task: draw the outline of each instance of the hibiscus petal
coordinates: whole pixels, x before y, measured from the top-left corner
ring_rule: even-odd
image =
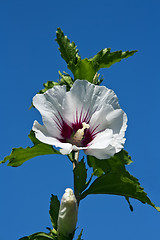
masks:
[[[36,94],[34,98],[33,99],[33,105],[38,109],[42,116],[43,122],[45,126],[48,131],[49,135],[53,137],[60,137],[62,121],[62,116],[61,118],[62,112],[62,105],[63,101],[66,91],[66,87],[64,86],[55,86],[54,88],[50,89],[43,94]]]
[[[32,128],[35,133],[36,138],[40,141],[47,144],[56,146],[57,147],[61,148],[65,151],[67,152],[64,154],[69,154],[72,150],[72,144],[68,143],[63,143],[61,142],[57,139],[53,137],[49,136],[48,130],[47,130],[45,126],[40,125],[37,121],[34,121],[33,128]]]
[[[80,121],[89,122],[91,118],[94,113],[95,112],[100,110],[104,104],[108,104],[112,105],[113,109],[115,109],[120,108],[116,94],[111,90],[103,86],[97,86],[88,82],[89,81],[83,80],[76,80],[73,85],[70,91],[66,93],[66,95],[63,104],[65,121],[67,121],[70,125],[73,123]]]
[[[89,123],[90,127],[90,130],[93,137],[99,132],[105,130],[108,126],[108,122],[106,118],[106,116],[110,113],[114,111],[113,107],[112,106],[108,104],[104,104],[101,108],[102,109],[100,109],[93,113],[93,114]]]
[[[105,148],[103,149],[90,149],[90,148],[86,150],[84,150],[85,154],[94,156],[95,157],[99,159],[107,159],[111,157],[116,153],[116,149],[113,147],[115,146],[109,145]]]
[[[87,149],[83,151],[86,153],[84,154],[91,155],[92,155],[100,159],[105,159],[109,158],[122,149],[124,145],[125,139],[124,137],[123,139],[123,132],[120,134],[113,134],[113,133],[112,129],[106,129],[106,130],[100,133],[99,132],[90,144],[89,144]]]
[[[110,129],[106,129],[106,130],[102,132],[97,134],[95,138],[89,143],[87,147],[89,148],[87,149],[103,149],[105,148],[112,142],[113,138],[113,131]]]
[[[108,127],[112,129],[114,134],[120,133],[122,130],[124,133],[127,127],[127,117],[123,110],[121,109],[117,109],[113,111],[108,114],[107,114],[106,118],[108,125]]]
[[[118,103],[118,99],[115,93],[111,90],[103,86],[97,86],[85,80],[76,80],[73,85],[70,91],[66,92],[65,86],[56,86],[48,90],[43,94],[37,94],[33,99],[34,106],[40,111],[43,120],[44,126],[40,125],[36,120],[33,127],[33,129],[38,139],[43,142],[63,149],[60,150],[62,154],[68,154],[72,151],[78,151],[83,149],[87,155],[92,155],[100,159],[109,158],[122,149],[125,141],[124,135],[127,127],[127,116],[120,107]],[[77,147],[73,141],[73,135],[80,129],[82,129],[82,123],[84,122],[90,125],[89,129],[85,130],[84,137],[80,144],[76,144],[82,147]]]

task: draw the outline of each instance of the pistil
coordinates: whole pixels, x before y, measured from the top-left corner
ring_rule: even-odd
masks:
[[[77,145],[78,144],[80,143],[84,136],[84,132],[86,128],[87,130],[90,126],[90,125],[85,123],[84,121],[82,124],[82,128],[77,130],[78,131],[74,134],[73,139],[73,143]]]

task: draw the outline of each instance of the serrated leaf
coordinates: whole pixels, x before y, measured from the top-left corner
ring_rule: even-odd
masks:
[[[131,160],[131,156],[128,155],[128,152],[123,149],[118,153],[115,155],[118,156],[123,162],[124,160],[125,165],[129,165],[134,162]]]
[[[102,68],[108,68],[112,65],[117,62],[119,62],[123,59],[135,55],[133,54],[137,52],[137,50],[131,51],[127,51],[123,52],[120,50],[121,51],[110,52],[111,49],[110,48],[106,48],[97,53],[94,57],[89,59],[89,60],[93,62],[93,65],[96,71],[100,70]]]
[[[101,81],[102,83],[102,79],[97,79],[96,82],[94,81],[96,73],[102,68],[108,68],[113,64],[117,62],[120,62],[122,59],[127,58],[133,55],[138,50],[132,51],[128,51],[124,52],[120,51],[110,52],[110,48],[106,48],[97,53],[93,58],[89,58],[81,59],[81,58],[78,54],[78,50],[74,42],[71,43],[67,37],[60,28],[58,28],[56,34],[57,37],[56,40],[59,45],[59,49],[61,53],[62,58],[67,62],[68,67],[72,72],[74,76],[74,80],[79,79],[83,80],[87,80],[95,84],[100,84]]]
[[[92,161],[89,161],[89,164],[92,165],[93,169],[97,168],[96,167],[101,169],[104,173],[97,178],[90,186],[86,191],[82,193],[81,198],[81,199],[85,198],[88,194],[107,194],[120,195],[126,197],[126,199],[133,198],[150,205],[159,211],[160,211],[160,209],[155,206],[147,196],[147,195],[143,190],[138,181],[138,179],[131,175],[130,175],[128,171],[126,171],[124,163],[121,158],[122,156],[119,159],[118,155],[113,156],[115,157],[105,160],[99,160],[95,158],[95,162],[92,156]]]
[[[50,205],[50,209],[49,212],[53,228],[55,228],[57,231],[57,224],[59,211],[60,205],[60,203],[57,197],[58,196],[55,196],[52,194]]]
[[[73,72],[74,78],[75,79],[87,80],[90,82],[97,84],[103,80],[97,80],[97,82],[94,82],[94,77],[98,71],[102,68],[108,68],[113,64],[117,62],[120,62],[122,59],[127,58],[133,55],[138,50],[133,51],[129,51],[123,52],[122,51],[110,52],[110,49],[106,48],[102,50],[92,58],[88,59],[86,58],[82,60],[80,58],[75,66],[68,64],[69,69]]]
[[[102,170],[106,168],[105,164],[106,165],[107,165],[108,168],[108,162],[107,164],[106,160],[102,160],[102,161],[92,156],[88,155],[87,156],[87,162],[90,168],[91,167],[92,167],[94,172],[94,175],[98,177],[102,176],[104,174],[104,170]]]
[[[19,240],[44,240],[57,239],[57,237],[56,236],[52,236],[52,235],[41,232],[37,233],[31,235],[27,237],[20,238]]]
[[[132,163],[131,157],[128,154],[123,148],[119,153],[116,154],[112,157],[110,159],[100,160],[92,156],[87,155],[87,162],[90,168],[91,166],[95,172],[94,175],[99,177],[106,173],[111,172],[109,171],[116,172],[125,171],[125,164],[128,165],[131,163]],[[98,171],[95,171],[96,169]]]
[[[39,140],[35,138],[34,132],[31,130],[30,134],[28,135],[30,139],[31,139],[34,144],[34,146],[32,147],[23,148],[21,147],[17,148],[13,148],[11,153],[10,155],[5,157],[4,160],[0,161],[0,165],[2,163],[6,163],[4,162],[9,161],[8,166],[17,167],[21,165],[26,161],[37,156],[43,155],[54,154],[60,154],[60,152],[56,150],[50,145],[40,142]]]
[[[87,171],[83,158],[77,165],[74,170],[74,179],[75,187],[78,191],[80,194],[85,185],[87,177]]]
[[[76,46],[74,42],[71,43],[67,37],[68,36],[65,36],[63,32],[59,27],[56,32],[56,38],[57,36],[56,40],[59,45],[59,49],[61,53],[62,58],[66,61],[67,65],[68,63],[70,67],[69,68],[72,72],[72,66],[77,64],[78,59],[80,59],[80,56],[78,54],[78,48],[77,50]]]

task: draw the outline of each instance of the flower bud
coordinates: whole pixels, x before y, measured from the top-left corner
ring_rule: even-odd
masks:
[[[68,236],[71,234],[73,234],[75,230],[77,221],[78,208],[77,201],[73,192],[72,189],[68,188],[67,188],[61,200],[61,201],[58,218],[58,233],[61,234],[62,234],[67,237]]]

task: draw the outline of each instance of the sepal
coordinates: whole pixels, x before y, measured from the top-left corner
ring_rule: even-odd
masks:
[[[56,230],[57,230],[57,224],[59,211],[60,205],[60,203],[57,197],[58,196],[56,196],[52,194],[50,204],[50,208],[49,212],[53,228]]]

